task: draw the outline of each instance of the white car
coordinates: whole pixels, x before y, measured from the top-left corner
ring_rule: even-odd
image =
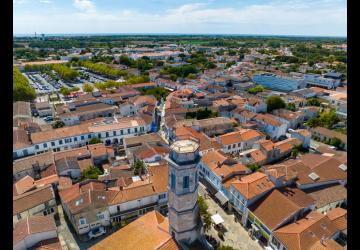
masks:
[[[89,239],[92,239],[100,236],[106,233],[106,229],[104,227],[100,227],[92,230],[88,233]]]

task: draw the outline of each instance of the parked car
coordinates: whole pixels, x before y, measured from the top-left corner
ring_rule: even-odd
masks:
[[[100,227],[92,230],[88,233],[89,239],[92,239],[100,236],[106,233],[106,229],[104,227]]]

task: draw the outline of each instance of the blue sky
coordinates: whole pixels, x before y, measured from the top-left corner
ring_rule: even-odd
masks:
[[[199,0],[195,1],[185,0],[13,0],[14,10],[14,20],[13,24],[14,34],[31,34],[35,32],[48,34],[71,33],[191,33],[214,34],[253,34],[276,35],[307,35],[330,36],[346,36],[347,23],[346,0],[208,0]]]

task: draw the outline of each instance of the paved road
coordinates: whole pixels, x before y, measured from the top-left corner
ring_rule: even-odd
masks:
[[[209,234],[216,239],[220,241],[221,245],[231,246],[235,249],[242,250],[261,250],[262,248],[257,242],[251,239],[246,230],[239,224],[241,223],[235,222],[234,214],[228,214],[210,197],[205,200],[208,205],[208,210],[212,216],[217,213],[225,220],[223,224],[227,230],[224,236],[224,242],[219,239],[217,231],[213,227],[209,230],[208,234]],[[199,183],[199,194],[204,195],[204,193],[207,193],[203,184]]]

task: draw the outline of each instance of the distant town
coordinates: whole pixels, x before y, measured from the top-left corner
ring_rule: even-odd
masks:
[[[347,249],[347,38],[325,37],[310,37],[209,35],[98,35],[51,36],[36,34],[25,36],[14,36],[13,45],[13,249],[20,250],[32,249],[151,250],[199,249],[236,250],[304,250]]]

